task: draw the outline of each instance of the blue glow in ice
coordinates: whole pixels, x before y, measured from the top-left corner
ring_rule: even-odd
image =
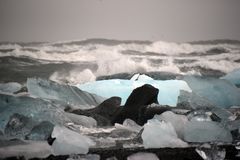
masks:
[[[144,76],[136,77],[129,80],[114,79],[110,80],[104,80],[92,82],[77,85],[77,87],[84,91],[85,91],[99,95],[103,97],[109,98],[113,96],[118,96],[122,98],[122,104],[126,104],[125,103],[128,97],[134,89],[141,86],[145,84],[149,84],[159,89],[158,100],[160,104],[165,105],[176,106],[177,101],[180,91],[181,90],[185,90],[191,92],[191,90],[185,81],[179,80],[154,80],[150,78],[146,78],[145,74]]]

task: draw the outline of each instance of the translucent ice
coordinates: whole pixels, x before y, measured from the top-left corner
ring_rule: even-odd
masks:
[[[215,107],[215,105],[207,99],[200,96],[193,92],[189,92],[182,90],[181,90],[179,95],[178,98],[177,107],[179,107],[192,110],[192,109],[196,110],[194,109],[210,109],[214,107]]]
[[[95,127],[97,126],[97,122],[96,121],[94,118],[82,115],[79,115],[71,113],[65,113],[65,114],[74,124],[81,125],[87,127]]]
[[[133,154],[127,157],[127,160],[159,160],[159,159],[155,154],[151,153],[138,152],[138,153]]]
[[[24,96],[18,96],[20,97],[9,95],[0,94],[0,115],[1,113],[0,120],[0,130],[4,130],[6,126],[9,121],[9,118],[16,113],[31,119],[37,122],[41,122],[47,120],[53,124],[65,125],[66,124],[72,122],[65,114],[63,110],[49,102],[41,99]]]
[[[234,84],[238,87],[240,87],[240,69],[236,69],[226,75],[220,78],[223,79],[224,79]]]
[[[0,92],[9,93],[13,93],[19,91],[21,89],[22,85],[16,82],[10,82],[8,83],[0,83]]]
[[[154,118],[157,119],[162,120],[166,122],[170,122],[174,128],[179,138],[183,138],[183,129],[186,124],[188,121],[187,117],[183,115],[179,115],[174,113],[170,111],[167,111],[165,112],[160,115],[155,115]]]
[[[104,99],[102,97],[82,91],[77,88],[73,86],[65,85],[61,85],[55,82],[50,81],[41,79],[30,78],[27,80],[27,84],[28,92],[32,95],[38,97],[47,99],[51,99],[61,101],[71,105],[76,106],[89,108],[89,106],[96,106],[100,104]]]
[[[215,105],[220,107],[227,108],[231,107],[232,106],[239,106],[240,104],[240,90],[236,86],[229,82],[225,80],[218,79],[212,78],[204,78],[200,77],[186,76],[184,79],[188,84],[192,90],[194,92],[200,96],[206,99],[207,99]]]
[[[191,121],[187,123],[184,129],[184,140],[188,142],[201,142],[199,143],[206,142],[232,142],[232,136],[229,130],[220,124],[216,122],[210,121]]]
[[[159,89],[158,100],[159,103],[165,105],[176,106],[178,95],[179,97],[180,90],[185,90],[191,92],[191,90],[185,81],[179,80],[153,80],[149,77],[150,78],[143,77],[145,78],[141,78],[137,79],[134,75],[133,79],[135,80],[124,80],[116,79],[108,80],[104,80],[92,82],[77,85],[77,87],[81,89],[82,90],[92,93],[97,94],[104,97],[109,98],[113,96],[117,96],[122,98],[122,104],[125,104],[126,100],[133,90],[138,87],[142,86],[145,84],[149,84]]]
[[[51,148],[47,142],[45,141],[25,141],[25,142],[15,145],[8,145],[4,147],[0,147],[0,158],[15,157],[19,157],[24,156],[23,160],[24,159],[39,158],[44,158],[48,157],[51,153]]]
[[[55,126],[53,131],[52,134],[52,138],[56,138],[52,144],[53,152],[54,155],[60,155],[79,154],[84,154],[88,153],[89,147],[95,145],[95,143],[89,138],[71,130],[64,127],[61,127],[57,125],[58,126]]]
[[[144,148],[160,148],[169,147],[173,148],[182,147],[186,147],[189,145],[177,137],[177,134],[172,124],[169,122],[160,121],[156,119],[151,119],[153,120],[149,120],[144,126],[144,129],[142,134],[141,136],[143,140],[143,141]]]

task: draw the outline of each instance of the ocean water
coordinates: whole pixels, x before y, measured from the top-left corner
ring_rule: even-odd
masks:
[[[153,42],[147,41],[124,41],[101,39],[89,39],[87,40],[44,43],[0,43],[0,82],[16,82],[25,83],[28,77],[38,77],[45,78],[62,83],[77,84],[91,81],[111,75],[115,78],[119,78],[136,73],[148,73],[154,75],[161,73],[166,76],[173,75],[198,75],[216,77],[220,77],[233,70],[240,67],[240,41],[228,40],[223,40],[203,41],[184,43],[179,43],[160,41]]]

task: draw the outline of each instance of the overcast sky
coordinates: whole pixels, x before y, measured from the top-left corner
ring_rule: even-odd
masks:
[[[57,41],[77,39],[96,38],[122,39],[127,40],[161,40],[181,42],[186,41],[214,39],[236,39],[240,40],[240,0],[0,0],[0,41]]]

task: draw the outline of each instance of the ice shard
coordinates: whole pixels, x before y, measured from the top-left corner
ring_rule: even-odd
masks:
[[[61,85],[55,82],[38,78],[28,78],[27,83],[28,92],[32,95],[37,97],[46,99],[57,100],[76,107],[80,107],[82,109],[88,109],[92,106],[96,106],[100,104],[100,103],[104,101],[104,98],[81,90],[74,86],[66,85]]]
[[[236,86],[229,82],[225,80],[213,78],[208,78],[189,76],[185,76],[184,79],[190,87],[192,90],[194,92],[200,96],[206,99],[207,99],[216,106],[226,108],[228,108],[232,106],[239,106],[240,104],[240,90]]]

